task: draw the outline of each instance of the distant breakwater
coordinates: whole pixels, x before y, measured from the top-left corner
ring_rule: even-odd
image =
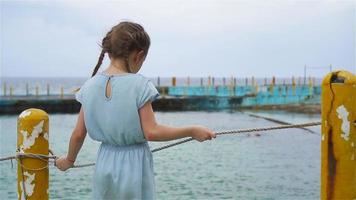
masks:
[[[237,86],[230,85],[226,86],[175,86],[157,87],[161,95],[157,100],[152,103],[154,111],[176,111],[215,110],[230,110],[253,109],[278,109],[295,112],[320,113],[320,101],[321,87],[310,85],[264,85],[260,86],[254,85]],[[75,99],[73,94],[62,94],[60,95],[28,95],[6,96],[0,96],[0,114],[19,114],[24,110],[31,107],[43,109],[50,113],[77,113],[80,108],[80,104]]]

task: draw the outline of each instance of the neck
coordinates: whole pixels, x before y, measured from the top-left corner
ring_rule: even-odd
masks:
[[[114,59],[116,60],[111,60],[109,67],[105,70],[103,70],[107,73],[112,74],[129,73],[126,69],[125,64],[125,62],[123,60],[119,59]]]

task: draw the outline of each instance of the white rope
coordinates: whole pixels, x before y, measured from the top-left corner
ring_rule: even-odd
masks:
[[[321,122],[311,122],[309,123],[293,124],[277,126],[266,127],[256,128],[241,129],[216,132],[215,133],[217,136],[220,135],[235,134],[253,132],[263,131],[267,131],[281,129],[297,128],[315,126],[321,125]],[[53,162],[55,163],[55,161],[58,157],[55,155],[45,155],[41,154],[25,153],[18,153],[14,156],[11,156],[0,158],[0,162],[1,161],[16,159],[25,157],[36,158],[42,160],[46,162]],[[194,138],[189,138],[173,143],[157,148],[156,148],[151,151],[152,153],[175,146],[181,144],[194,140]],[[74,165],[70,168],[79,168],[84,167],[93,166],[96,164],[94,163],[89,163],[87,164],[78,165]],[[47,165],[43,167],[35,169],[26,168],[29,170],[40,170],[44,169],[48,167],[48,163],[47,164]],[[54,161],[50,161],[47,159],[54,159]],[[21,163],[19,164],[23,167],[24,167]],[[51,149],[50,152],[52,153]]]

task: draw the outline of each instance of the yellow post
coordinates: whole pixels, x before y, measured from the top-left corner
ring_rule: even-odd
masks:
[[[309,96],[313,96],[314,93],[313,90],[312,78],[310,76],[308,80],[309,92]]]
[[[274,88],[276,80],[274,76],[273,75],[271,82],[271,83],[269,87],[269,89],[272,96],[274,93]]]
[[[349,72],[345,71],[337,71],[328,74],[323,80],[322,85],[322,120],[321,153],[321,200],[338,199],[356,199],[356,76]]]
[[[313,86],[312,77],[309,77],[308,79],[308,83],[309,87],[312,87]]]
[[[276,79],[273,75],[271,85],[274,86],[275,86],[276,80]]]
[[[49,124],[49,118],[47,113],[39,109],[31,108],[24,111],[19,115],[17,125],[17,153],[28,153],[48,155],[49,153],[49,136],[48,132]],[[18,176],[17,180],[18,192],[18,199],[34,200],[37,199],[49,199],[48,187],[49,179],[48,159],[42,160],[37,158],[23,157],[18,157]]]
[[[293,95],[296,95],[296,84],[294,76],[292,78],[292,91]]]
[[[296,85],[295,78],[293,75],[291,81],[292,79],[291,83],[292,81],[292,86],[295,86]]]
[[[172,77],[172,86],[176,86],[176,77]]]

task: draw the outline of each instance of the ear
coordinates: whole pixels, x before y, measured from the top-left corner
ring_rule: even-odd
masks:
[[[145,58],[145,54],[143,50],[141,50],[137,52],[136,57],[136,61],[140,61]]]

